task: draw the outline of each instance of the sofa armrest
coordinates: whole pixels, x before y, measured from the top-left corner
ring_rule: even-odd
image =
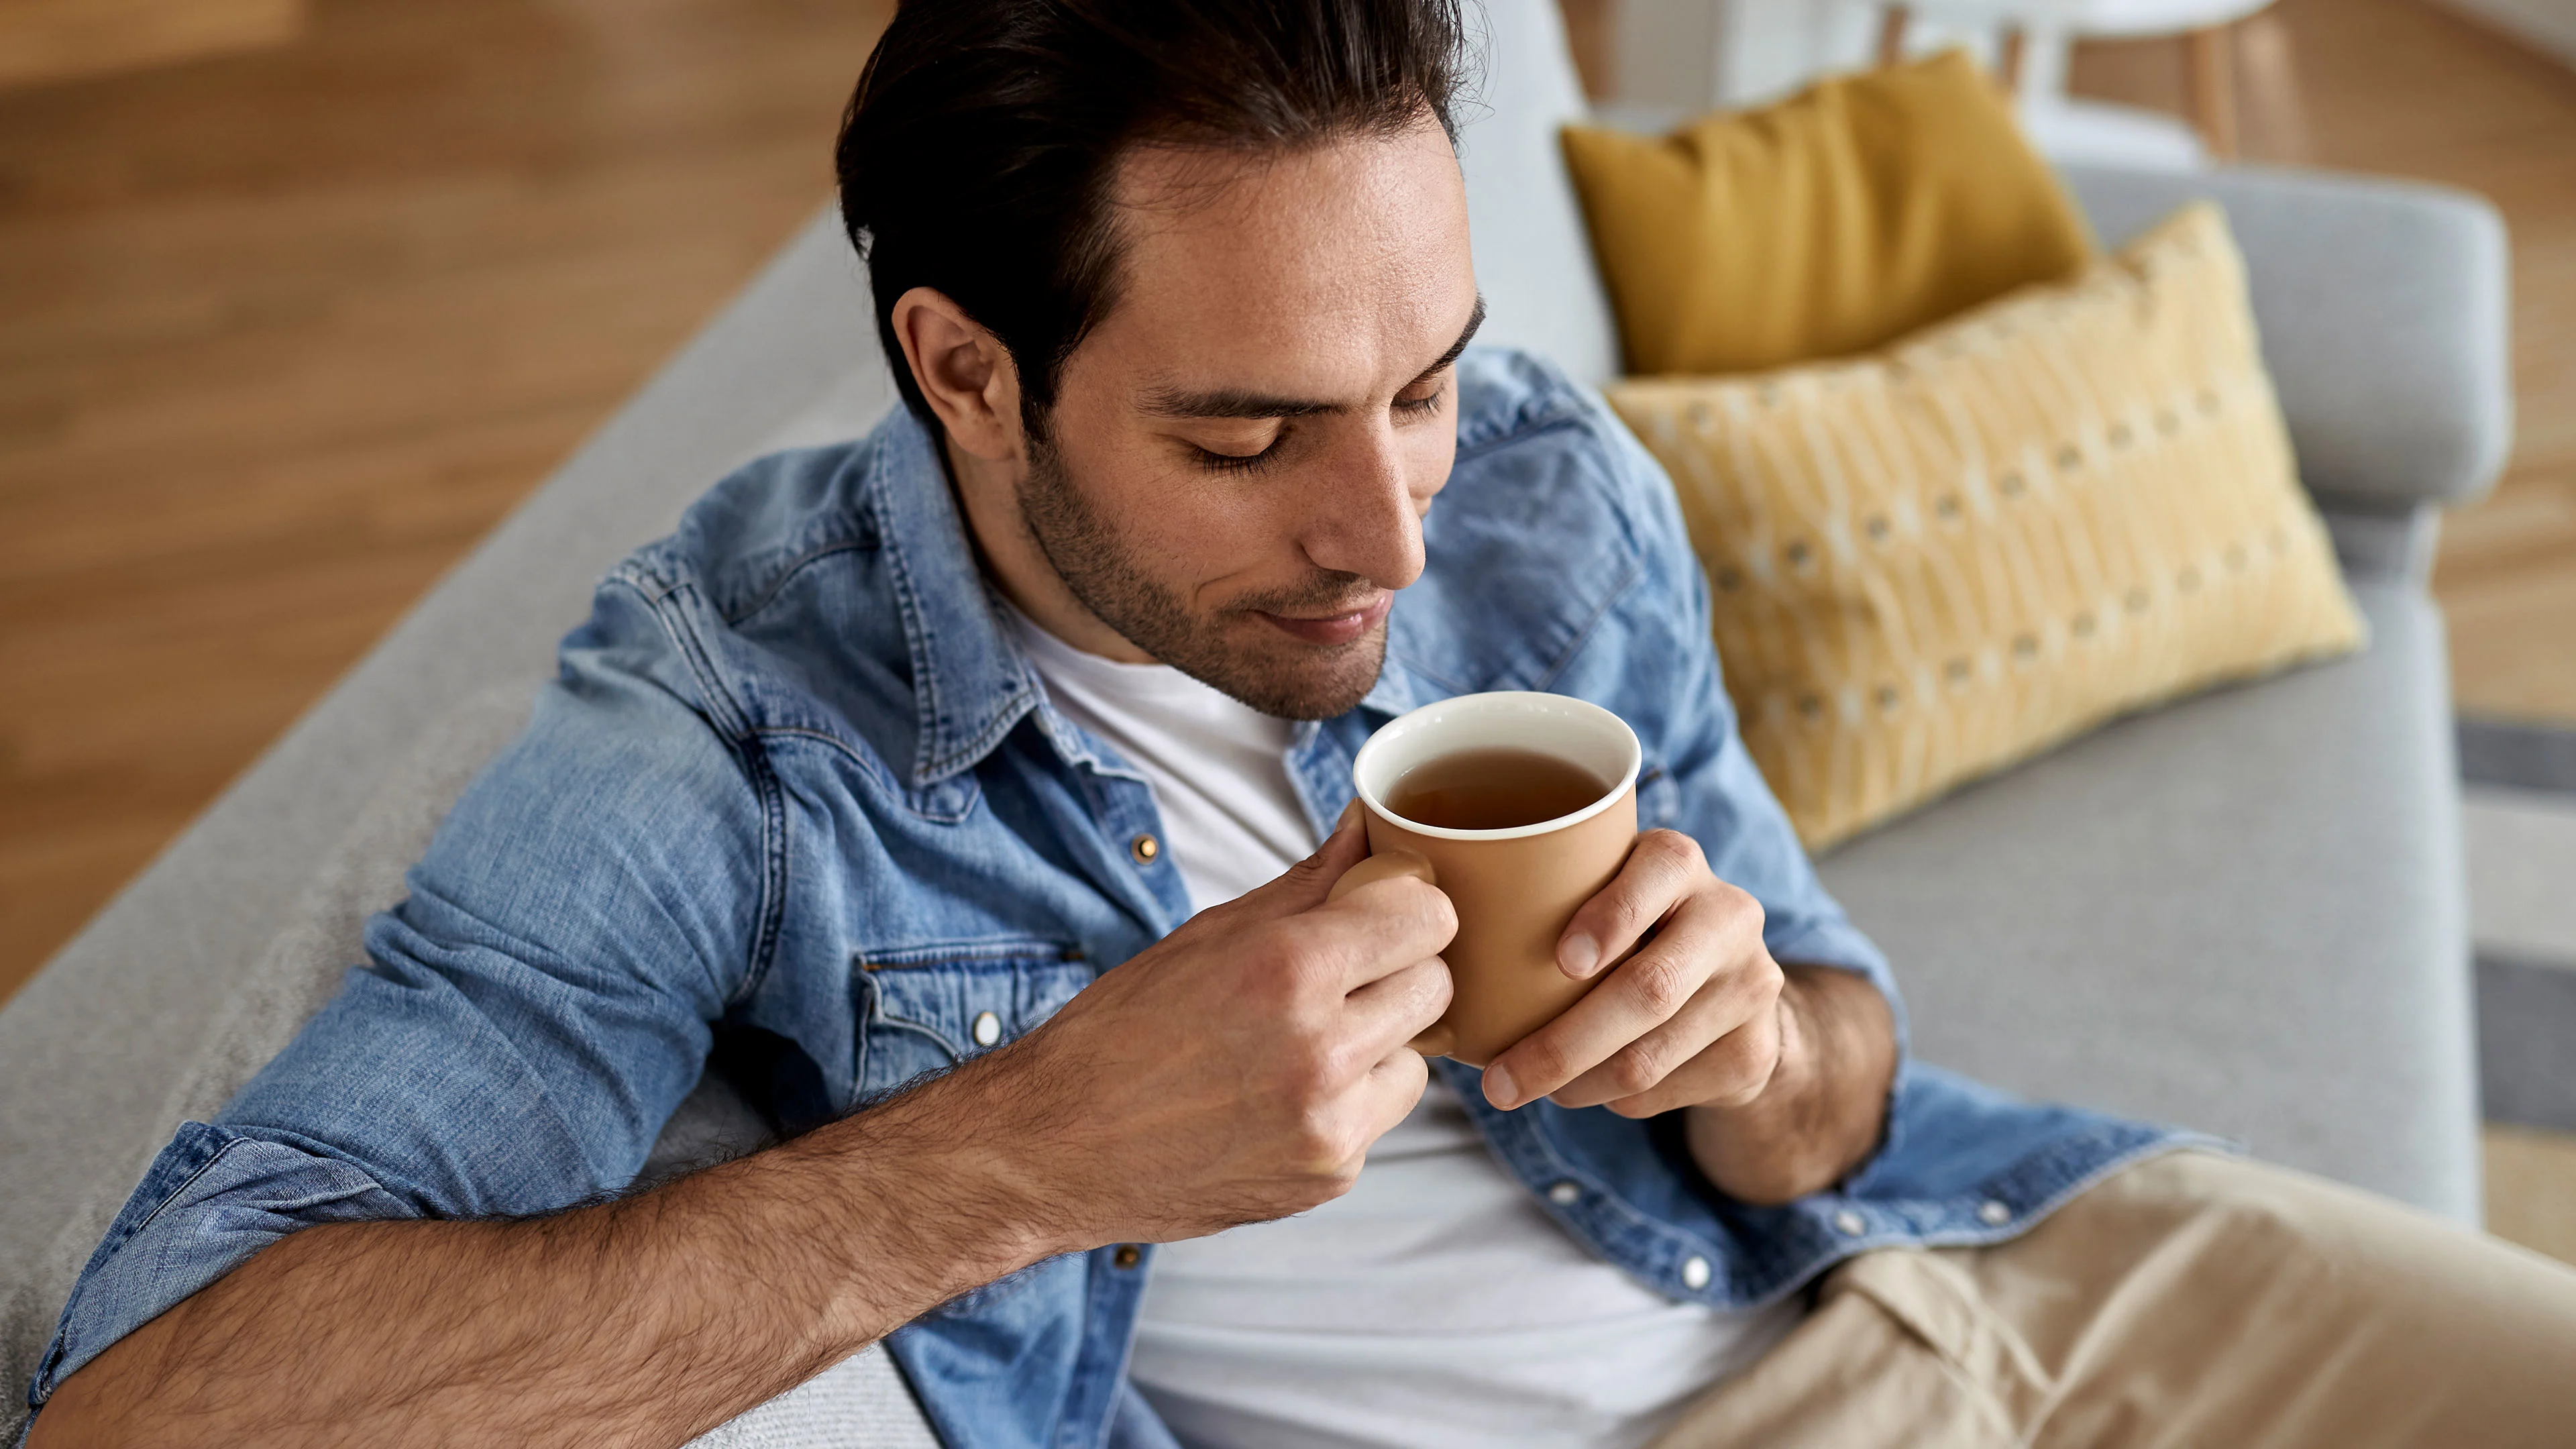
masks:
[[[2313,492],[2398,511],[2415,502],[2462,503],[2484,492],[2501,468],[2513,438],[2506,235],[2493,206],[2471,193],[2414,183],[2309,171],[2244,167],[2189,174],[2070,164],[2062,172],[2106,243],[2122,241],[2189,200],[2206,196],[2222,204],[2247,262],[2254,312],[2305,481]]]

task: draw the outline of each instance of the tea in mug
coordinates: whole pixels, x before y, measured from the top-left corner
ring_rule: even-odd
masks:
[[[1468,749],[1429,760],[1402,774],[1385,794],[1385,807],[1394,815],[1419,824],[1439,828],[1470,830],[1503,829],[1535,824],[1572,814],[1602,799],[1611,785],[1576,764],[1543,752],[1509,747]]]

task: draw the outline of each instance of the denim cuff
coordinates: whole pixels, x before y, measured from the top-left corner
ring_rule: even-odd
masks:
[[[398,1219],[417,1215],[368,1175],[350,1164],[273,1141],[189,1121],[155,1159],[79,1275],[26,1395],[30,1410],[39,1409],[64,1379],[128,1334],[216,1280],[289,1232],[323,1222]]]

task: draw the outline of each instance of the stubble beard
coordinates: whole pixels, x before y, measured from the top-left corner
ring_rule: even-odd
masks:
[[[1319,571],[1302,587],[1239,597],[1213,616],[1194,615],[1177,595],[1154,580],[1074,485],[1050,441],[1033,434],[1018,499],[1025,528],[1077,600],[1111,628],[1154,658],[1267,715],[1296,720],[1334,718],[1353,708],[1375,683],[1383,667],[1386,644],[1384,621],[1357,639],[1334,646],[1307,645],[1257,617],[1258,612],[1293,614],[1331,608],[1367,588],[1367,580],[1350,573]]]

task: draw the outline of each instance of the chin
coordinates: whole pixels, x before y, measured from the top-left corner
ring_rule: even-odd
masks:
[[[1229,648],[1223,657],[1191,662],[1167,661],[1245,704],[1276,717],[1299,720],[1326,720],[1348,712],[1373,688],[1383,669],[1387,645],[1383,621],[1362,637],[1324,648],[1290,639],[1274,627],[1256,619],[1244,619],[1235,637],[1251,647]]]

